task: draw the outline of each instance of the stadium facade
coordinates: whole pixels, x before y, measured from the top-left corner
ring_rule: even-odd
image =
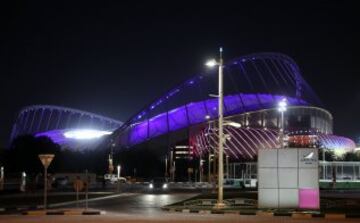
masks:
[[[349,138],[333,135],[333,118],[330,112],[326,110],[315,93],[303,78],[299,68],[293,59],[283,54],[275,53],[259,53],[240,57],[225,64],[224,69],[224,116],[226,120],[239,123],[242,127],[225,126],[225,133],[228,139],[225,144],[225,152],[231,159],[254,158],[259,148],[275,148],[279,147],[280,114],[277,110],[277,105],[280,100],[286,99],[289,107],[285,113],[285,139],[288,147],[310,147],[330,149],[339,153],[356,148],[354,142]],[[197,156],[210,152],[217,147],[217,136],[218,100],[210,95],[217,92],[217,70],[206,70],[205,72],[194,76],[171,89],[147,105],[127,121],[109,137],[109,142],[121,151],[137,147],[146,144],[150,144],[160,138],[164,140],[167,148],[160,153],[165,153],[179,143],[187,144],[193,154]]]

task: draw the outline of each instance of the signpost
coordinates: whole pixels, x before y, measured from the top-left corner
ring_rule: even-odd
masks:
[[[79,177],[78,175],[73,184],[74,189],[76,192],[76,206],[79,207],[79,192],[83,190],[84,188],[84,182],[80,179],[80,175]]]
[[[46,210],[47,206],[47,183],[48,185],[47,178],[47,169],[49,165],[50,165],[52,161],[55,156],[54,154],[39,154],[39,156],[38,156],[44,167],[44,210]]]
[[[85,199],[86,203],[84,204],[86,204],[85,207],[86,211],[88,208],[88,190],[90,181],[88,175],[88,171],[86,168],[85,172],[86,182],[86,186],[85,190],[86,188]]]

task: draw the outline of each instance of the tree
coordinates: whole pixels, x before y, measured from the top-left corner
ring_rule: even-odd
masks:
[[[26,171],[28,173],[34,173],[41,172],[43,168],[38,156],[40,154],[48,153],[55,154],[55,156],[59,155],[60,151],[60,146],[52,141],[51,139],[45,136],[39,137],[35,137],[31,135],[23,135],[14,139],[11,144],[10,148],[5,153],[5,164],[8,170],[14,172]],[[55,159],[51,166],[49,167],[51,171],[51,169],[55,169],[58,164]]]
[[[325,150],[325,160],[328,161],[335,161],[336,159],[336,157],[334,151],[330,150]],[[320,161],[321,160],[323,160],[323,150],[325,149],[320,149],[319,154]]]
[[[353,152],[348,152],[344,154],[343,159],[345,161],[360,161],[360,157],[357,153]]]

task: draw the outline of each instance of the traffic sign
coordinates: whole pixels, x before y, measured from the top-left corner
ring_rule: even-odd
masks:
[[[51,163],[55,155],[53,154],[39,154],[39,159],[40,159],[42,163],[45,168],[49,168],[48,167]]]
[[[74,182],[73,186],[75,191],[76,191],[78,192],[83,190],[85,185],[84,186],[84,182],[80,179],[76,179]]]

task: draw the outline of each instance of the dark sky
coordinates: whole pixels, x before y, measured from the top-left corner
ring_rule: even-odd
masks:
[[[145,4],[133,0],[131,4],[123,1],[31,1],[25,2],[15,1],[10,5],[1,5],[0,70],[0,147],[6,144],[16,112],[23,106],[34,104],[53,104],[76,108],[100,114],[125,121],[131,115],[144,105],[175,84],[202,70],[205,59],[215,55],[219,46],[223,46],[225,50],[225,59],[231,59],[245,54],[266,51],[282,52],[292,57],[299,65],[305,78],[317,93],[327,108],[334,116],[334,130],[336,134],[348,136],[354,139],[360,136],[359,43],[359,10],[354,1],[267,1],[219,1],[220,4],[210,4],[208,0],[203,2],[193,1],[187,5],[184,1],[171,1],[167,4],[149,1]]]

